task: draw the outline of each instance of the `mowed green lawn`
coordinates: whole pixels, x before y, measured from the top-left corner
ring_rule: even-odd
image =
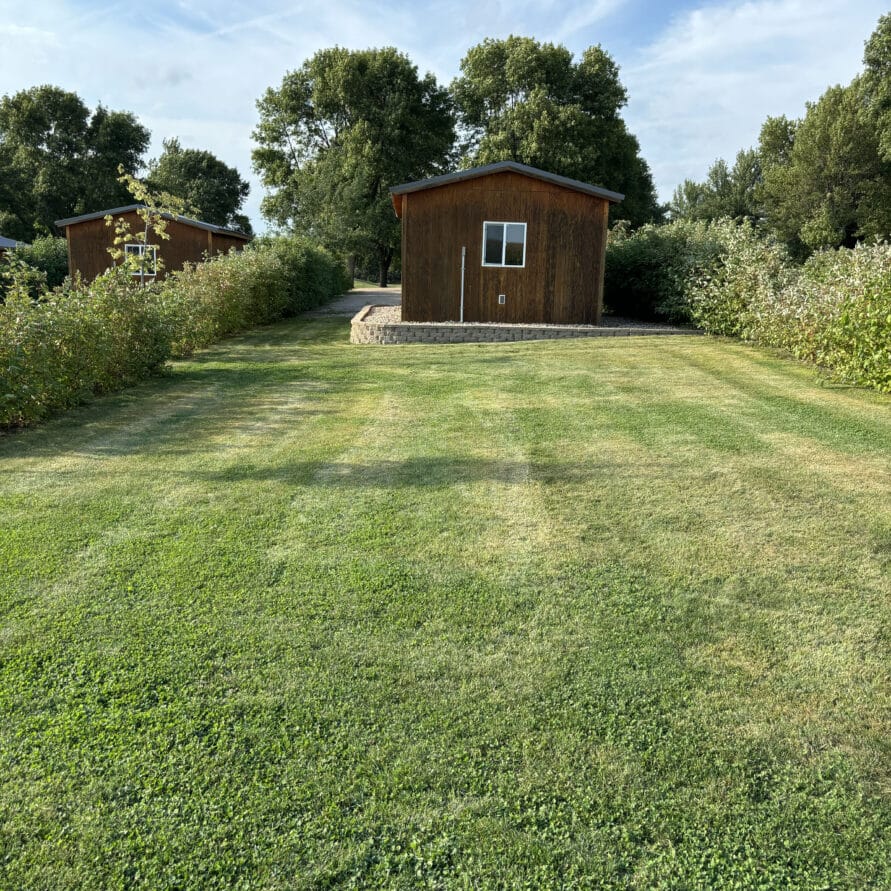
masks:
[[[878,394],[822,385],[813,371],[737,343],[696,337],[626,338],[506,345],[360,347],[348,345],[346,321],[295,320],[228,342],[133,390],[0,441],[0,888],[850,888],[891,888],[891,400]]]

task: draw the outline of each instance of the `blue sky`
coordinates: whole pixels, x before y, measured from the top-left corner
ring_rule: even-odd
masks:
[[[465,50],[484,38],[521,34],[563,43],[575,53],[600,42],[615,57],[630,98],[624,116],[652,169],[661,200],[668,200],[675,186],[686,177],[701,179],[712,160],[752,145],[767,114],[797,116],[831,84],[848,82],[860,70],[864,43],[887,8],[887,0],[745,0],[654,2],[643,0],[586,0],[577,3],[548,0],[440,0],[434,3],[333,0],[306,3],[277,0],[150,0],[144,3],[85,0],[0,0],[0,91],[7,93],[45,82],[78,92],[87,103],[134,111],[153,133],[152,155],[158,154],[164,137],[178,136],[186,147],[207,148],[251,178],[252,192],[246,209],[258,230],[264,226],[258,209],[263,190],[250,168],[251,131],[256,123],[255,99],[318,49],[336,44],[353,48],[393,45],[406,52],[423,71],[433,71],[444,84],[453,79]]]

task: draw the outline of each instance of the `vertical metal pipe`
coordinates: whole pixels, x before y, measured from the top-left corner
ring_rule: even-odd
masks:
[[[462,246],[461,263],[461,279],[460,302],[460,316],[459,321],[463,323],[464,319],[464,300],[465,278],[465,268],[466,246]]]

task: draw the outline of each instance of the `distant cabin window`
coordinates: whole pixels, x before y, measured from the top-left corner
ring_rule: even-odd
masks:
[[[483,233],[483,266],[513,267],[523,267],[525,263],[526,229],[526,223],[504,222],[485,222]]]
[[[157,273],[157,246],[137,243],[125,244],[124,248],[126,255],[132,255],[138,259],[147,255],[148,258],[144,267],[144,274],[147,276],[155,276]],[[139,268],[134,268],[130,274],[137,276],[142,274]]]

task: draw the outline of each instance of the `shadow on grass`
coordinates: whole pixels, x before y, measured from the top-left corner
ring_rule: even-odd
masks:
[[[512,485],[523,485],[533,481],[547,484],[601,482],[616,478],[616,467],[612,464],[584,464],[569,462],[531,462],[463,457],[446,458],[442,457],[421,456],[400,460],[383,460],[370,462],[346,462],[302,461],[260,466],[245,464],[232,465],[223,469],[189,472],[188,477],[214,483],[281,481],[302,485],[349,488],[445,488],[456,485],[484,482]],[[639,478],[641,474],[647,475],[647,468],[639,465],[627,468],[627,475]],[[661,472],[662,465],[652,465],[653,473]]]

